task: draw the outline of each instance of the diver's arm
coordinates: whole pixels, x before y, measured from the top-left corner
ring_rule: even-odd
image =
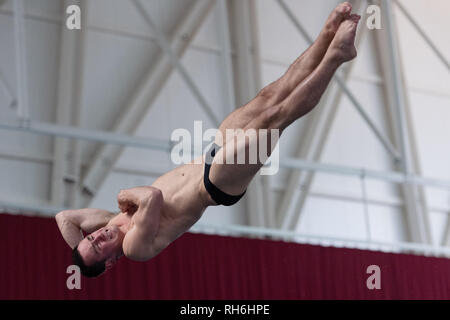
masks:
[[[87,208],[89,209],[71,210],[66,210],[59,213],[55,216],[56,222],[63,237],[67,244],[73,249],[83,238],[82,231],[88,234],[105,226],[114,215],[113,213],[104,210]]]
[[[123,244],[124,254],[130,259],[137,261],[145,261],[158,254],[161,250],[155,246],[155,239],[159,230],[160,218],[164,200],[161,190],[153,187],[138,187],[121,192],[118,198],[121,208],[129,206],[133,207],[132,227],[126,235]]]

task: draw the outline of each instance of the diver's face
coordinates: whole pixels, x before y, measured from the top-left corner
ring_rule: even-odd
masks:
[[[87,265],[92,265],[97,262],[104,261],[108,262],[109,261],[115,262],[122,254],[122,249],[123,235],[119,228],[115,226],[106,226],[86,236],[78,245],[78,250],[83,259],[84,263]]]

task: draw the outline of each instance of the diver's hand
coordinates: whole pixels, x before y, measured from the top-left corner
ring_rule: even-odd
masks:
[[[121,212],[133,215],[141,206],[146,205],[153,196],[158,189],[150,186],[147,187],[137,187],[129,189],[121,190],[118,195],[117,199],[119,208]]]

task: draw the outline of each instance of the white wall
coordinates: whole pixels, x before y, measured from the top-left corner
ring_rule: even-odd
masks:
[[[109,130],[154,59],[160,52],[152,33],[129,2],[121,0],[88,1],[88,21],[86,59],[83,69],[82,127]],[[425,176],[450,180],[450,142],[447,126],[450,115],[450,76],[401,14],[396,10],[404,66],[422,170]],[[61,9],[60,0],[25,0],[29,94],[32,119],[50,122],[55,120],[56,96],[59,59],[59,23]],[[356,178],[317,173],[297,231],[307,234],[366,239],[367,235],[360,180]],[[51,138],[12,132],[0,131],[0,200],[44,204],[49,198],[53,146]],[[344,98],[341,102],[321,159],[325,163],[341,164],[380,170],[395,170],[391,159],[348,100]],[[274,81],[307,46],[305,42],[274,0],[257,0],[262,79],[264,85]],[[193,120],[203,120],[205,129],[213,126],[179,75],[174,72],[136,131],[138,136],[168,139],[175,128],[193,130]],[[208,102],[222,119],[229,108],[224,101],[224,79],[221,70],[218,17],[215,9],[207,19],[182,61]],[[116,209],[115,196],[120,189],[151,183],[159,174],[172,168],[168,155],[160,152],[127,148],[91,205],[112,210]],[[348,84],[382,132],[388,132],[388,116],[383,97],[383,85],[375,51],[373,31],[366,31]],[[407,240],[401,194],[395,185],[367,180],[369,221],[372,239],[386,242]],[[403,1],[446,56],[450,59],[450,46],[444,31],[450,27],[446,14],[450,9],[446,0],[433,0],[432,6],[418,0]],[[16,88],[12,6],[9,0],[0,9],[0,71],[14,93]],[[314,38],[317,34],[336,1],[291,1],[285,1]],[[169,34],[193,0],[145,1],[147,8],[163,31]],[[448,217],[450,193],[426,188],[431,214],[434,242],[440,242]],[[201,219],[203,223],[245,224],[247,220],[245,200],[233,208],[210,208]],[[304,117],[287,130],[281,143],[281,156],[292,156],[297,145],[301,143],[308,117]],[[0,121],[13,121],[16,110],[7,106],[5,94],[0,90]],[[275,198],[279,200],[290,172],[284,169],[274,178]],[[83,169],[89,164],[98,144],[82,142]],[[124,169],[135,170],[135,174],[126,173]],[[12,153],[17,157],[6,156]]]

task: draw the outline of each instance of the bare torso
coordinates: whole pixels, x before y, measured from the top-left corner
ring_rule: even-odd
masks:
[[[159,251],[163,249],[188,230],[195,222],[199,220],[207,207],[212,205],[216,205],[207,192],[204,186],[203,179],[203,175],[204,165],[201,157],[190,164],[180,166],[159,177],[151,186],[161,190],[164,200],[160,215],[158,231],[153,241],[155,246]],[[122,225],[128,225],[128,231],[132,228],[135,223],[132,215],[122,214],[116,216],[110,220],[109,224]],[[134,245],[140,246],[139,243]]]
[[[189,164],[180,166],[158,178],[152,185],[152,186],[161,190],[163,194],[164,202],[163,208],[161,214],[159,230],[155,239],[156,243],[166,244],[173,241],[189,229],[195,222],[199,220],[207,207],[215,204],[205,189],[203,182],[203,174],[204,164]]]

